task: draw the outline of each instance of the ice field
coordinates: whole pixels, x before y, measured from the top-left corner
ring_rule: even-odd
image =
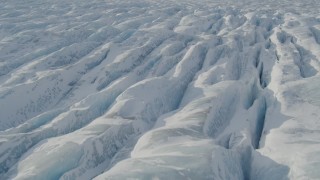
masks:
[[[284,179],[301,180],[320,179],[320,1],[312,0],[127,0],[0,0],[0,179],[31,180],[81,180],[91,179],[122,180],[127,179],[160,180],[280,180]]]

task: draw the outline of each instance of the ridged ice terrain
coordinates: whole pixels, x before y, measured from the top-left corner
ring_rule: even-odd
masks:
[[[320,179],[320,0],[135,0],[0,0],[0,179],[55,180],[95,179],[120,180],[131,179],[160,180],[279,180],[286,179],[301,180]]]

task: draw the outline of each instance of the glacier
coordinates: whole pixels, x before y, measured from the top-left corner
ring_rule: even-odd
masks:
[[[197,1],[187,0],[94,0],[90,1],[82,0],[1,0],[0,17],[0,179],[31,180],[47,180],[106,179],[111,180],[134,179],[166,179],[267,180],[301,180],[320,179],[320,12],[320,0],[201,0]]]

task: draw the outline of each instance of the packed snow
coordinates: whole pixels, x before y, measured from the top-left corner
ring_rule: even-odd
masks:
[[[56,180],[93,179],[97,180],[152,179],[175,180],[179,179],[254,180],[303,180],[320,179],[320,4],[319,0],[198,0],[90,0],[0,0],[0,179]]]

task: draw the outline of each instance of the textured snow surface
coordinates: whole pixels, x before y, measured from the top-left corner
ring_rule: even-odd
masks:
[[[254,0],[220,0],[178,1],[168,0],[22,0],[0,0],[0,179],[54,180],[59,179],[106,179],[110,180],[135,179],[151,179],[176,180],[180,179],[253,180],[270,180],[293,179],[301,180],[320,179],[320,0]]]

